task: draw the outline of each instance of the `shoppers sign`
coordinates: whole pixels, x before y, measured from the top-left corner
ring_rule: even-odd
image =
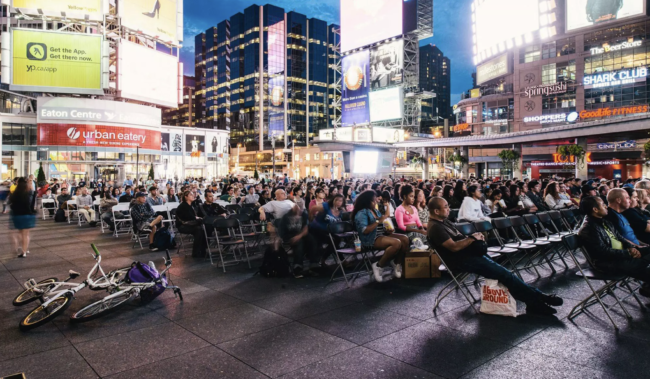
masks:
[[[477,85],[481,85],[486,82],[511,73],[511,69],[507,53],[502,55],[484,63],[478,66],[477,67],[477,73],[476,77]]]
[[[632,42],[625,42],[615,45],[604,44],[602,47],[597,47],[590,49],[591,54],[593,55],[611,52],[614,51],[619,51],[642,46],[644,41],[634,41]]]
[[[646,113],[650,110],[648,105],[642,105],[640,106],[636,106],[616,108],[603,108],[595,110],[584,110],[580,112],[580,118],[582,119],[599,118],[613,116],[619,116],[623,115],[634,114]]]
[[[11,66],[11,77],[2,77],[4,83],[9,83],[12,90],[27,91],[89,94],[103,95],[102,82],[102,47],[103,39],[102,35],[82,34],[20,29],[12,29]]]
[[[621,142],[605,143],[601,143],[597,144],[597,149],[601,150],[622,149],[633,149],[637,147],[637,145],[636,141],[632,140],[628,140],[628,141]]]
[[[524,90],[524,96],[530,98],[534,96],[538,96],[543,95],[545,96],[559,94],[567,92],[567,82],[559,82],[561,83],[546,84],[534,86],[526,87]]]
[[[138,128],[132,128],[100,125],[88,124],[38,124],[37,134],[38,146],[76,146],[99,147],[132,148],[138,147],[144,149],[157,150],[161,150],[161,131]]]
[[[554,114],[535,116],[526,117],[523,119],[524,123],[539,123],[543,124],[550,123],[565,122],[567,119],[567,113],[561,113],[559,114]]]
[[[620,85],[644,81],[648,75],[648,67],[638,67],[631,69],[626,69],[596,74],[585,76],[583,82],[585,89],[593,88],[597,88]]]
[[[78,98],[62,97],[38,97],[37,102],[37,123],[59,123],[65,121],[128,124],[133,125],[159,127],[161,124],[161,110],[157,108],[128,103],[112,101]]]

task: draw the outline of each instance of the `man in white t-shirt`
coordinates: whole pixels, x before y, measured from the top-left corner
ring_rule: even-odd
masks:
[[[464,198],[463,202],[459,210],[458,219],[461,220],[466,220],[472,222],[479,221],[490,220],[490,218],[484,215],[482,211],[481,203],[480,199],[481,193],[477,185],[471,185],[468,189],[468,196]]]
[[[287,199],[286,193],[283,189],[279,189],[275,191],[276,199],[267,203],[263,206],[259,208],[260,218],[261,222],[262,221],[266,220],[266,212],[272,213],[275,219],[280,219],[287,213],[291,210],[295,203]]]

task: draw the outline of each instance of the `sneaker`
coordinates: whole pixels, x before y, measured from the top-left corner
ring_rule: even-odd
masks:
[[[303,268],[298,266],[293,269],[293,274],[295,278],[303,278]]]
[[[393,262],[391,262],[391,264],[393,268],[393,277],[398,279],[402,277],[402,272],[403,272],[401,264],[397,264]]]
[[[552,306],[561,306],[564,304],[563,299],[554,294],[546,295],[548,294],[542,294],[541,296],[541,300],[546,304]]]
[[[371,265],[373,273],[374,278],[377,282],[381,283],[383,280],[383,268],[378,267],[377,262],[376,262]]]
[[[27,253],[25,252],[18,254],[18,258],[25,258],[27,255]]]
[[[557,310],[551,307],[550,306],[540,302],[541,303],[535,304],[527,304],[526,309],[526,313],[536,314],[541,315],[549,316],[553,315],[557,313]]]
[[[152,251],[157,251],[158,249],[154,244],[150,244],[149,246],[149,250]]]

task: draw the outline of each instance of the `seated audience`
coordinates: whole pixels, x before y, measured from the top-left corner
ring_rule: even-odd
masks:
[[[625,190],[618,188],[614,188],[608,192],[607,198],[609,205],[607,214],[605,217],[617,230],[623,237],[636,246],[640,246],[640,242],[626,217],[622,213],[630,208],[630,198],[628,194]]]
[[[143,191],[136,194],[134,205],[130,209],[130,213],[134,223],[135,229],[140,232],[144,232],[149,231],[149,248],[152,252],[158,249],[154,245],[154,236],[157,229],[157,225],[163,220],[163,216],[157,216],[150,204],[146,201],[147,195]]]
[[[635,190],[629,187],[625,187],[624,189],[627,193],[630,199],[630,204],[629,208],[623,211],[622,215],[626,218],[639,241],[645,244],[650,243],[650,217],[644,214],[644,210],[640,207],[638,192],[641,192],[645,194],[643,190]]]
[[[406,184],[401,186],[400,191],[400,196],[403,202],[395,211],[396,227],[399,232],[406,233],[411,240],[417,237],[421,237],[426,236],[426,230],[424,230],[423,225],[418,214],[417,209],[414,205],[415,199],[415,195],[412,185]]]
[[[472,222],[486,220],[490,220],[490,218],[483,213],[482,206],[482,202],[479,200],[482,195],[480,190],[477,185],[471,185],[468,189],[468,196],[464,199],[459,211],[458,219]],[[423,222],[428,222],[428,219]]]
[[[284,242],[289,244],[293,252],[293,273],[296,278],[304,277],[302,275],[317,276],[319,275],[311,269],[318,267],[319,263],[316,245],[312,235],[310,235],[308,225],[308,217],[307,213],[303,212],[297,204],[294,204],[291,209],[282,216],[278,221],[278,235]],[[303,268],[305,255],[310,263],[309,269],[305,271]]]
[[[203,218],[198,217],[192,205],[196,196],[193,191],[187,190],[182,193],[182,201],[176,210],[176,226],[180,233],[193,235],[194,239],[192,254],[193,257],[204,257],[206,254],[207,243],[205,234],[202,226]]]

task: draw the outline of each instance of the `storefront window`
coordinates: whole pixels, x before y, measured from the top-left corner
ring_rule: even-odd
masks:
[[[585,89],[585,109],[589,110],[610,107],[618,107],[648,104],[650,100],[648,97],[648,83],[644,82],[640,82],[603,88]]]
[[[314,158],[315,162],[316,160],[320,160],[320,154],[318,153],[314,153]]]
[[[325,153],[323,153],[323,159],[326,160],[330,159],[329,156],[329,154]]]
[[[556,77],[556,66],[555,62],[550,64],[544,65],[542,67],[542,84],[551,84],[556,83],[557,78]]]
[[[498,120],[505,120],[514,119],[514,99],[505,99],[507,100],[502,100],[490,102],[484,102],[482,111],[483,117],[483,122]]]
[[[632,48],[624,50],[619,50],[590,57],[585,58],[585,67],[584,74],[589,75],[601,72],[607,72],[627,68],[639,67],[648,65],[648,58],[650,51],[650,46],[641,46],[643,47]]]

